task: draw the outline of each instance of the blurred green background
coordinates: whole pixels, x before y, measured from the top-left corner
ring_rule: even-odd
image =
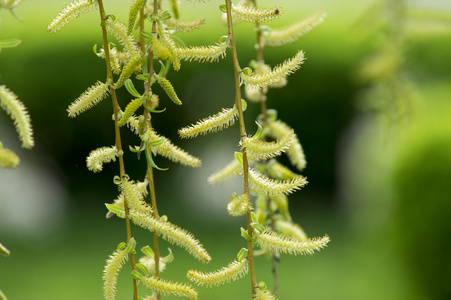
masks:
[[[321,11],[329,13],[325,22],[293,45],[265,50],[266,61],[274,66],[303,48],[308,58],[302,68],[289,78],[288,86],[280,90],[271,90],[268,96],[268,106],[277,110],[280,118],[294,128],[305,150],[308,166],[304,173],[309,181],[308,186],[290,197],[290,209],[293,217],[311,237],[329,234],[332,240],[327,248],[312,256],[299,257],[281,256],[279,299],[451,299],[451,238],[451,59],[451,6],[449,1],[407,1],[403,44],[401,76],[409,82],[409,102],[402,117],[394,119],[384,109],[368,109],[368,91],[382,83],[381,79],[361,80],[358,67],[373,53],[378,53],[387,43],[390,32],[383,22],[365,22],[378,17],[371,13],[375,1],[299,1],[283,1],[284,15],[270,26],[279,27]],[[35,1],[28,0],[14,10],[25,22],[16,21],[6,10],[1,10],[0,38],[17,37],[23,41],[17,48],[3,50],[0,54],[0,82],[15,92],[28,108],[34,126],[36,146],[31,152],[21,149],[12,122],[4,112],[0,112],[0,141],[20,155],[21,163],[16,170],[0,170],[0,242],[11,250],[10,258],[0,257],[0,287],[10,299],[100,299],[102,295],[102,272],[105,259],[125,237],[125,226],[120,219],[105,219],[105,202],[111,202],[118,193],[111,179],[119,172],[116,164],[107,165],[101,174],[93,174],[86,169],[85,158],[92,149],[114,144],[111,104],[107,100],[75,119],[68,119],[65,108],[89,86],[105,78],[104,62],[92,53],[92,45],[101,43],[98,15],[94,12],[84,16],[53,36],[44,29],[66,2],[61,0]],[[191,231],[205,246],[214,259],[209,266],[203,266],[177,247],[171,246],[176,259],[163,274],[165,278],[184,281],[187,269],[213,270],[230,262],[245,244],[238,231],[245,220],[228,217],[225,207],[232,192],[241,190],[240,179],[214,188],[205,182],[209,174],[231,159],[237,143],[237,128],[189,141],[178,139],[176,130],[232,105],[234,95],[230,54],[222,62],[212,64],[184,63],[180,72],[171,72],[169,77],[184,105],[178,108],[163,97],[160,104],[168,110],[152,120],[156,129],[177,144],[203,160],[203,168],[188,169],[159,158],[156,163],[171,170],[155,174],[160,214],[166,214],[172,222]],[[183,17],[190,20],[207,16],[205,29],[179,36],[189,45],[212,44],[227,31],[221,22],[218,1],[203,3],[183,1]],[[231,285],[215,289],[199,288],[200,299],[250,299],[249,280],[243,279]],[[236,29],[240,62],[243,67],[255,56],[253,26],[240,24]],[[126,169],[132,178],[142,178],[145,166],[130,153],[125,153]],[[270,262],[261,257],[257,261],[257,276],[271,287]],[[127,266],[120,277],[118,299],[129,299],[131,288]],[[127,3],[108,1],[105,8],[126,21]],[[248,131],[253,133],[259,108],[250,102],[246,114]],[[152,241],[152,234],[133,228],[139,248]],[[136,138],[124,132],[125,144],[137,143]],[[124,107],[128,96],[122,90],[118,95]],[[269,1],[262,1],[262,5],[275,6]]]

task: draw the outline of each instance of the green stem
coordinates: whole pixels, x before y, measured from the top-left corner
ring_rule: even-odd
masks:
[[[262,33],[259,21],[255,22],[256,34],[256,39],[257,63],[264,63],[264,59],[263,50],[264,46],[262,37]],[[278,290],[278,268],[279,258],[278,254],[274,253],[272,255],[272,270],[274,284],[273,293],[276,297]],[[261,110],[263,117],[263,125],[268,122],[267,101],[267,89],[261,88],[260,92],[262,96],[261,103]],[[270,197],[267,195],[267,201],[266,205],[268,214],[270,219],[271,230],[275,232],[275,222],[274,215],[270,207],[271,201]],[[257,0],[252,0],[253,4],[257,9]],[[266,169],[267,160],[264,163]]]
[[[160,218],[158,211],[156,198],[153,167],[148,165],[146,177],[149,183],[150,194],[151,198],[151,203],[153,211],[153,216],[156,220]],[[154,276],[158,278],[160,276],[159,267],[160,258],[159,245],[159,240],[158,235],[156,231],[154,231],[154,259],[155,271]],[[151,86],[151,77],[154,72],[154,58],[153,51],[149,48],[149,80],[145,84],[145,95],[152,95]],[[149,128],[152,128],[151,122],[150,113],[146,108],[144,111],[144,122],[149,125]],[[142,8],[140,15],[140,31],[142,32],[144,29],[144,13]],[[158,1],[154,1],[154,14],[158,13]],[[156,34],[156,23],[155,20],[152,24],[152,34]],[[157,300],[161,300],[161,294],[155,291]],[[140,49],[145,49],[144,45],[142,44]],[[144,133],[147,129],[147,124],[144,128]]]
[[[113,74],[110,61],[109,46],[107,35],[106,27],[103,23],[107,18],[103,4],[103,0],[98,0],[100,16],[102,22],[102,26],[103,46],[105,53],[105,57],[107,69],[107,78],[114,82]],[[122,152],[122,147],[120,131],[118,124],[118,117],[119,105],[117,100],[116,91],[113,84],[110,88],[112,97],[114,117],[115,129],[115,145],[118,151],[118,152]],[[129,208],[126,200],[124,204],[127,238],[127,243],[129,242],[132,236],[129,215]],[[120,155],[119,158],[120,174],[121,178],[126,175],[124,162],[123,155]],[[133,300],[138,300],[137,287],[137,283],[136,279],[133,279]],[[137,270],[136,265],[134,254],[130,254],[130,257],[133,270]]]
[[[238,59],[233,28],[231,9],[232,4],[231,0],[226,0],[228,28],[228,35],[230,39],[230,45],[234,67],[235,87],[236,96],[235,99],[235,104],[238,109],[238,113],[241,139],[247,135],[245,127],[243,110],[241,103],[241,94],[239,74],[242,72]],[[253,245],[252,241],[248,241],[248,256],[251,278],[252,298],[255,298],[255,289],[258,287],[256,279],[253,252]],[[244,193],[249,197],[249,165],[246,148],[242,148],[243,160]],[[253,228],[251,225],[252,221],[250,212],[246,214],[247,220],[247,226],[248,234],[251,238],[253,235]]]

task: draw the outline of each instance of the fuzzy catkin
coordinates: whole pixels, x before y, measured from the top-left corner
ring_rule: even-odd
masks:
[[[208,287],[214,287],[226,284],[235,281],[244,277],[248,272],[248,259],[244,259],[239,262],[235,260],[230,263],[225,267],[213,272],[205,273],[196,270],[192,270],[188,271],[187,276],[189,280],[195,283],[200,286],[206,285]]]
[[[313,28],[322,23],[326,15],[327,14],[323,12],[319,12],[302,21],[286,27],[276,30],[272,30],[268,32],[263,32],[263,41],[265,45],[272,47],[285,45],[296,41],[305,34],[312,30]]]
[[[97,104],[107,96],[109,89],[109,84],[98,81],[97,83],[89,88],[81,95],[68,107],[67,112],[69,113],[69,117],[75,117],[89,109]]]
[[[148,142],[161,140],[162,138],[163,142],[161,145],[153,147],[152,148],[153,151],[162,156],[167,158],[175,163],[179,163],[183,165],[195,168],[201,166],[201,161],[200,159],[189,154],[188,153],[172,143],[168,138],[159,135],[154,131],[150,129],[146,133],[142,138]]]
[[[143,215],[145,214],[130,212],[130,218],[133,222],[135,224],[139,226],[158,233],[162,238],[171,243],[183,248],[190,254],[195,258],[204,263],[208,263],[211,259],[210,255],[206,251],[197,239],[189,232],[169,222],[155,219],[150,215]]]
[[[220,112],[214,115],[197,122],[196,124],[188,126],[183,128],[178,131],[180,137],[185,138],[194,138],[200,135],[205,135],[211,132],[216,132],[224,129],[234,124],[237,118],[238,112],[236,105],[235,105],[230,109],[224,109]]]
[[[193,288],[188,285],[179,283],[175,283],[167,280],[163,280],[152,276],[143,277],[139,280],[148,288],[158,292],[166,296],[172,294],[179,297],[183,297],[189,299],[198,299],[198,294]]]
[[[95,7],[95,1],[85,0],[76,0],[78,1],[73,1],[66,5],[47,27],[47,31],[51,33],[55,33],[63,28],[68,24],[77,18],[81,15],[86,13]]]
[[[271,70],[267,72],[259,74],[255,73],[251,73],[250,75],[246,75],[244,72],[240,73],[240,77],[243,82],[251,88],[255,89],[267,87],[267,86],[278,82],[287,76],[293,73],[300,68],[304,61],[304,51],[298,51],[295,56],[291,58],[286,60]]]
[[[30,148],[34,146],[33,131],[32,132],[31,120],[29,116],[26,108],[13,92],[9,90],[6,86],[2,85],[0,87],[0,105],[6,112],[11,118],[14,122],[15,127],[24,148]]]
[[[252,189],[256,192],[260,194],[267,194],[271,195],[282,194],[286,195],[300,189],[307,184],[307,180],[303,177],[299,176],[293,179],[280,181],[271,179],[264,175],[253,169],[249,169],[249,183]]]
[[[88,169],[93,172],[99,172],[103,170],[103,164],[106,163],[117,160],[116,159],[116,157],[120,155],[117,150],[116,146],[111,146],[113,147],[104,147],[96,149],[90,152],[87,158],[86,157],[87,167]]]
[[[116,295],[117,279],[120,271],[125,263],[128,259],[128,255],[125,249],[121,250],[117,249],[113,254],[109,256],[103,272],[104,288],[104,298],[107,300],[114,300]]]
[[[257,234],[257,244],[263,249],[270,252],[277,253],[282,253],[294,255],[300,255],[313,254],[316,249],[318,251],[327,246],[327,244],[330,240],[329,236],[325,235],[324,237],[320,238],[316,238],[304,240],[300,240],[294,239],[286,235],[276,233],[276,232],[266,230],[260,234]]]

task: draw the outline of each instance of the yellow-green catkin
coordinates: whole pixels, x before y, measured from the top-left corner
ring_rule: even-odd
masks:
[[[31,120],[29,116],[26,108],[16,95],[5,86],[1,84],[0,89],[0,105],[7,113],[14,122],[15,127],[24,148],[30,148],[34,146],[33,131],[32,132]]]
[[[277,232],[266,230],[262,233],[257,235],[257,244],[263,249],[270,252],[278,253],[282,253],[294,255],[300,255],[313,254],[315,250],[318,251],[327,246],[327,245],[330,240],[329,236],[325,235],[324,237],[320,238],[315,238],[304,240],[298,240],[286,235],[275,233]]]
[[[281,46],[287,44],[292,43],[296,41],[305,34],[313,29],[313,28],[322,23],[326,15],[327,14],[323,12],[319,12],[302,21],[288,26],[280,29],[274,29],[263,33],[263,40],[265,45],[273,47],[277,46]]]
[[[104,288],[104,298],[107,300],[114,300],[116,295],[117,279],[120,271],[125,263],[128,259],[128,255],[125,248],[121,250],[117,249],[112,255],[109,256],[103,272]]]
[[[192,270],[188,271],[187,276],[189,280],[195,283],[200,286],[214,287],[226,284],[244,277],[248,272],[248,259],[244,259],[239,262],[236,260],[233,261],[226,266],[216,271],[205,273],[196,270]]]
[[[113,147],[104,147],[96,149],[92,151],[91,151],[86,160],[87,164],[87,168],[91,171],[96,172],[100,172],[103,168],[103,164],[108,162],[115,161],[117,156],[121,155],[122,154],[118,152],[116,146],[111,146]]]
[[[69,117],[75,117],[89,109],[97,104],[107,96],[109,89],[109,84],[98,81],[97,83],[89,88],[72,103],[67,110]]]
[[[95,8],[94,1],[90,0],[77,0],[71,2],[63,8],[60,12],[47,27],[47,31],[51,33],[55,33],[63,28],[68,24],[77,18],[81,15],[86,13]]]
[[[198,294],[193,288],[188,285],[179,283],[175,283],[167,280],[163,280],[152,276],[143,277],[139,280],[148,288],[154,290],[165,296],[172,294],[176,296],[185,298],[190,299],[198,299]]]
[[[20,160],[18,156],[12,151],[8,149],[2,147],[2,145],[0,142],[0,168],[15,168],[19,164]]]

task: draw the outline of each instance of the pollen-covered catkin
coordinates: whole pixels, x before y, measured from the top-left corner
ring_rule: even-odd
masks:
[[[109,89],[109,84],[98,81],[97,83],[89,88],[72,103],[67,110],[69,117],[75,117],[80,114],[89,109],[97,104],[107,96]]]
[[[103,164],[108,162],[115,161],[117,156],[121,154],[117,151],[116,145],[111,147],[104,147],[96,149],[92,151],[91,151],[86,160],[87,164],[87,168],[91,171],[96,172],[100,172],[103,168]]]
[[[159,84],[164,90],[165,92],[168,96],[175,104],[180,105],[182,104],[181,100],[178,97],[172,85],[169,80],[164,77],[156,75],[154,75],[156,79]]]
[[[1,142],[0,144],[0,168],[15,168],[19,164],[20,160],[18,156],[15,153],[8,149],[2,147]]]
[[[208,263],[211,259],[210,255],[206,251],[197,239],[189,232],[169,222],[155,219],[150,215],[145,215],[141,213],[130,212],[130,219],[137,225],[147,229],[153,231],[157,232],[162,238],[171,243],[183,248],[190,254],[195,258],[204,263]]]
[[[294,42],[317,26],[322,23],[326,15],[327,14],[323,12],[319,12],[302,21],[286,27],[281,29],[273,30],[268,31],[263,33],[263,40],[265,45],[273,47],[280,46]]]
[[[172,294],[179,297],[183,297],[189,299],[198,299],[198,294],[193,288],[188,285],[179,283],[175,283],[167,280],[163,280],[152,276],[143,277],[139,280],[148,288],[160,293],[163,295],[167,296],[170,294]]]
[[[107,300],[114,300],[116,293],[117,279],[120,271],[125,263],[128,259],[128,255],[125,248],[123,249],[117,249],[113,254],[109,256],[103,272],[104,288],[104,298]]]
[[[167,26],[174,29],[178,31],[182,31],[186,32],[194,30],[202,27],[205,23],[206,19],[204,18],[192,21],[186,21],[174,18],[171,18],[163,21]]]
[[[81,15],[88,12],[95,7],[94,1],[90,0],[77,0],[71,2],[63,8],[60,12],[47,27],[47,31],[51,33],[55,33],[63,28],[68,24],[77,18]]]
[[[189,154],[188,153],[172,143],[169,139],[158,134],[154,131],[150,129],[146,132],[142,138],[144,140],[150,142],[159,140],[163,140],[162,144],[158,146],[152,147],[153,151],[162,156],[167,158],[172,161],[186,166],[193,167],[201,167],[201,161],[200,159]]]
[[[330,240],[329,236],[325,235],[324,237],[320,238],[316,238],[304,240],[300,240],[294,239],[286,235],[276,233],[276,232],[266,230],[260,234],[257,234],[257,244],[263,249],[270,252],[277,253],[282,253],[294,255],[300,255],[313,254],[316,249],[318,251],[327,246],[327,245]]]
[[[258,74],[252,73],[248,75],[244,72],[240,73],[240,77],[244,83],[253,89],[263,88],[280,81],[287,76],[293,73],[300,68],[304,61],[304,51],[298,51],[296,55],[293,57],[284,61],[282,64],[277,65],[274,69],[264,73]]]
[[[301,172],[306,166],[306,161],[304,152],[299,140],[295,133],[294,139],[292,143],[286,152],[289,159],[292,164]],[[279,120],[274,121],[268,124],[268,135],[274,138],[279,139],[290,133],[293,130],[287,124]]]
[[[282,10],[280,7],[268,8],[264,8],[251,6],[244,3],[240,3],[236,5],[232,5],[232,16],[234,22],[243,22],[254,23],[258,22],[261,23],[269,21],[274,19],[278,17],[282,14]]]
[[[300,176],[290,180],[286,180],[280,181],[271,179],[255,170],[256,169],[249,169],[249,183],[251,187],[256,193],[261,194],[267,194],[271,195],[280,194],[289,194],[304,187],[307,183],[307,181],[304,177]]]
[[[244,194],[236,195],[232,196],[228,204],[227,203],[227,208],[229,215],[236,217],[243,215],[250,211],[252,207],[250,200],[247,194],[243,193]]]
[[[224,182],[238,175],[236,174],[243,169],[239,162],[235,159],[234,159],[231,161],[226,165],[217,171],[213,173],[208,177],[207,182],[210,184],[216,184],[222,182]]]
[[[16,95],[5,86],[1,84],[0,89],[0,105],[6,112],[11,118],[14,122],[15,127],[24,148],[30,148],[34,146],[33,132],[30,118],[26,109],[22,102],[18,99]]]
[[[295,135],[293,129],[289,134],[287,134],[280,139],[273,142],[269,142],[257,140],[253,140],[252,138],[244,137],[241,141],[242,148],[245,148],[247,152],[249,158],[256,161],[261,160],[266,160],[278,156],[289,148],[295,139]]]
[[[196,47],[198,46],[191,47],[177,48],[177,53],[180,58],[187,61],[212,62],[217,61],[221,58],[224,58],[226,55],[226,51],[229,44],[229,40],[224,41],[226,42],[218,43],[213,46],[206,46]]]
[[[194,138],[199,135],[205,135],[211,132],[216,132],[224,129],[234,124],[236,120],[238,114],[238,110],[235,104],[232,109],[224,109],[220,112],[214,115],[197,122],[196,124],[188,126],[183,128],[178,131],[179,135],[183,138]],[[245,104],[243,108],[244,111]]]
[[[187,276],[189,280],[195,283],[200,286],[206,285],[208,287],[214,287],[226,284],[235,281],[244,277],[248,272],[248,259],[244,259],[239,262],[235,260],[230,263],[225,267],[213,272],[205,273],[196,270],[192,270],[188,271]]]

